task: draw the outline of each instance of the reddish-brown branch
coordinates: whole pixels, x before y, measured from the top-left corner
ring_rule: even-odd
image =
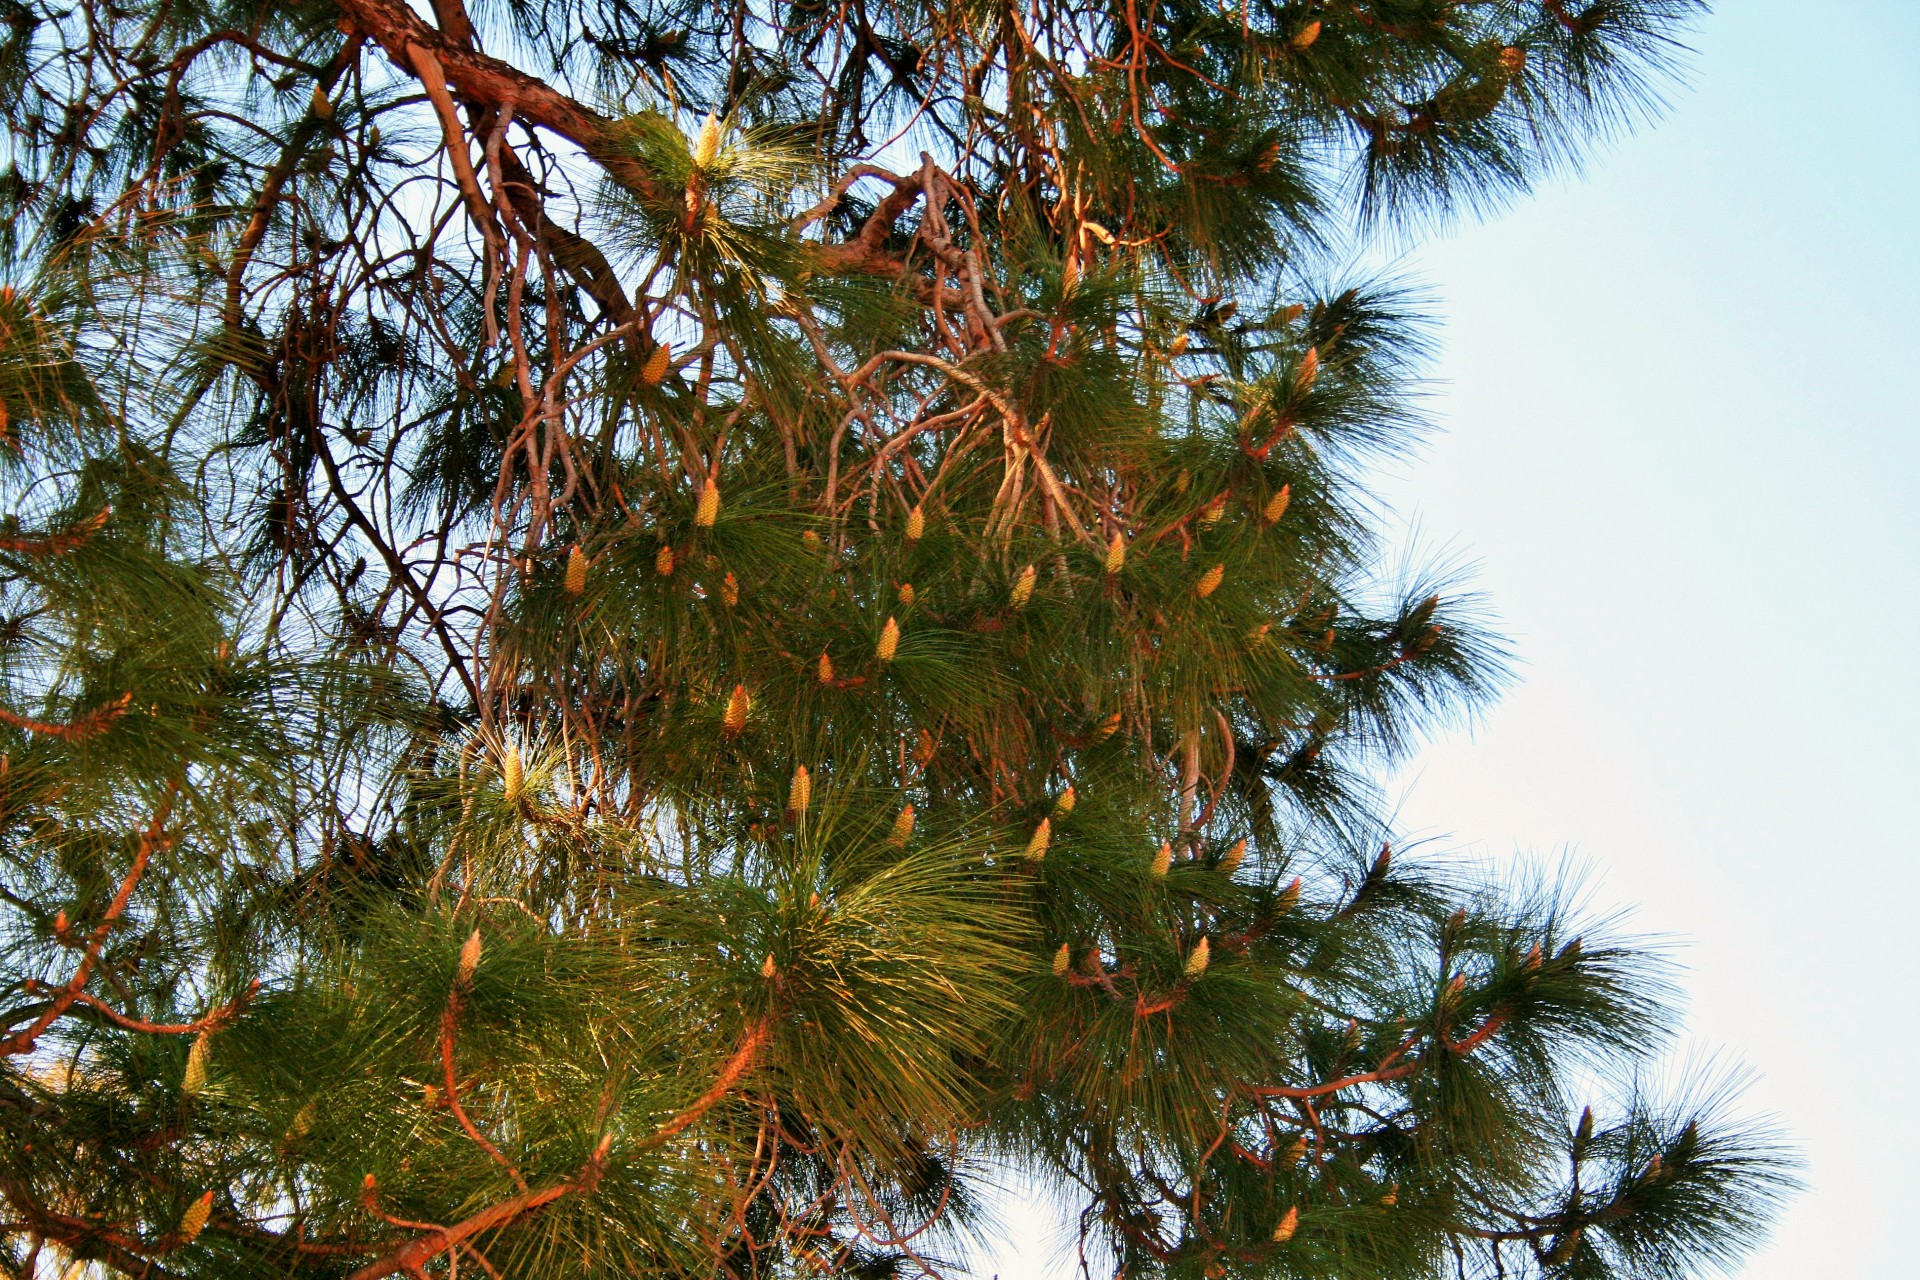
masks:
[[[739,1047],[723,1068],[713,1085],[688,1108],[671,1119],[640,1145],[649,1146],[664,1141],[685,1130],[725,1097],[738,1081],[756,1065],[760,1053],[772,1038],[772,1021],[770,1016],[763,1016],[749,1031]]]
[[[226,270],[226,288],[223,318],[227,326],[237,328],[242,321],[242,305],[245,274],[255,252],[268,231],[273,212],[278,205],[285,187],[306,152],[308,144],[304,141],[289,143],[263,180],[247,225],[236,243],[233,256]],[[350,36],[339,52],[318,77],[315,88],[328,95],[358,56],[362,40],[356,36]]]
[[[1256,1097],[1280,1097],[1303,1100],[1330,1095],[1361,1084],[1390,1082],[1408,1077],[1426,1066],[1426,1058],[1419,1057],[1394,1065],[1417,1041],[1418,1036],[1411,1036],[1384,1058],[1375,1070],[1349,1075],[1320,1085],[1299,1087],[1272,1085],[1245,1086],[1245,1092]],[[1437,1037],[1442,1045],[1452,1053],[1463,1056],[1474,1051],[1498,1033],[1508,1019],[1508,1010],[1500,1009],[1494,1011],[1480,1028],[1459,1041],[1450,1040],[1442,1030]]]
[[[1201,1224],[1201,1205],[1202,1185],[1207,1165],[1226,1141],[1232,1131],[1231,1110],[1231,1094],[1223,1104],[1220,1131],[1199,1161],[1194,1175],[1190,1207],[1190,1219],[1197,1226]]]
[[[456,987],[443,1014],[439,1047],[447,1102],[452,1113],[469,1138],[506,1171],[523,1194],[530,1190],[527,1183],[515,1165],[473,1123],[460,1101],[454,1053],[456,1026],[461,1003],[462,990]]]
[[[418,1275],[436,1258],[484,1232],[506,1225],[569,1194],[590,1192],[600,1179],[613,1138],[606,1135],[587,1162],[572,1179],[536,1191],[529,1188],[449,1227],[420,1227],[427,1233],[396,1248],[351,1274],[348,1280],[376,1280],[396,1274]],[[771,1017],[764,1017],[754,1025],[712,1085],[693,1105],[670,1120],[640,1145],[653,1145],[683,1131],[718,1103],[754,1065],[771,1036]],[[448,1038],[443,1031],[442,1047],[443,1065],[447,1060]],[[469,1134],[490,1150],[494,1148],[469,1127]],[[449,1100],[455,1097],[449,1075]],[[452,1015],[458,998],[448,1006]]]
[[[1461,1040],[1457,1041],[1452,1040],[1443,1033],[1441,1037],[1442,1042],[1450,1052],[1463,1056],[1470,1053],[1497,1033],[1503,1026],[1509,1015],[1505,1009],[1497,1009],[1489,1015],[1488,1019],[1480,1028]]]
[[[111,514],[111,507],[105,507],[101,511],[62,530],[40,537],[16,537],[0,536],[0,551],[36,556],[58,556],[68,554],[86,544],[104,526]]]
[[[145,1241],[129,1231],[99,1219],[57,1212],[37,1201],[25,1188],[10,1182],[5,1187],[7,1200],[24,1221],[3,1224],[10,1234],[22,1231],[65,1246],[85,1245],[92,1255],[127,1275],[153,1280],[173,1280],[177,1273],[164,1269],[155,1260],[155,1255],[168,1252],[178,1244],[178,1237],[163,1237],[157,1244]]]
[[[1415,1072],[1423,1064],[1419,1058],[1395,1067],[1351,1075],[1316,1086],[1300,1087],[1272,1085],[1248,1086],[1246,1091],[1257,1096],[1305,1099],[1328,1095],[1360,1084],[1386,1082],[1403,1078]]]
[[[445,74],[435,54],[425,46],[414,43],[406,50],[408,58],[426,91],[442,126],[445,150],[469,210],[470,217],[496,256],[503,253],[498,230],[488,201],[480,189],[470,153],[470,143],[445,84]]]
[[[397,67],[411,75],[420,75],[414,48],[428,54],[454,92],[467,101],[497,110],[511,102],[516,118],[548,130],[576,144],[612,178],[649,201],[667,202],[681,198],[684,193],[667,185],[637,161],[620,124],[508,63],[451,42],[399,0],[343,0],[341,8],[356,30],[377,42]],[[896,274],[903,264],[885,245],[893,224],[922,198],[918,182],[897,185],[881,202],[853,241],[819,247],[816,254],[823,269],[854,273]]]
[[[241,994],[196,1020],[178,1024],[155,1023],[123,1014],[85,991],[75,993],[74,1002],[97,1011],[116,1025],[128,1030],[152,1034],[177,1035],[193,1035],[216,1031],[230,1022],[239,1014],[258,992],[260,984],[256,978]]]
[[[68,741],[80,741],[104,731],[119,719],[129,708],[132,694],[128,692],[113,702],[93,710],[66,724],[36,720],[0,707],[0,721],[27,731]]]
[[[56,991],[48,1006],[25,1028],[0,1042],[0,1057],[13,1056],[32,1051],[42,1034],[77,1002],[99,960],[108,936],[125,911],[154,854],[172,843],[164,831],[178,788],[178,783],[171,783],[157,810],[142,833],[133,861],[103,916],[85,942],[81,958],[68,982]]]
[[[1385,663],[1359,671],[1332,674],[1308,673],[1311,679],[1327,681],[1343,681],[1360,679],[1383,674],[1412,659],[1415,655],[1404,653]]]
[[[604,1148],[595,1155],[577,1177],[537,1191],[527,1191],[493,1205],[450,1227],[438,1228],[396,1249],[353,1272],[348,1280],[375,1280],[397,1274],[420,1275],[425,1266],[444,1253],[459,1246],[476,1235],[511,1222],[571,1193],[586,1190],[592,1185],[604,1160]]]
[[[1181,983],[1172,991],[1150,1000],[1143,992],[1136,998],[1134,1014],[1135,1018],[1143,1018],[1170,1010],[1183,1002],[1187,994],[1186,983]]]

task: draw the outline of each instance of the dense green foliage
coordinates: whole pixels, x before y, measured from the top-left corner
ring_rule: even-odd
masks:
[[[1648,105],[1695,7],[1689,0],[1105,0],[1089,6],[656,0],[434,0],[433,21],[392,0],[0,0],[0,274],[0,664],[0,1270],[37,1277],[949,1275],[1006,1170],[1020,1169],[1079,1210],[1087,1275],[1688,1277],[1741,1255],[1787,1182],[1779,1149],[1707,1083],[1655,1089],[1673,1010],[1663,967],[1554,883],[1476,878],[1444,858],[1395,857],[1370,779],[1499,685],[1502,653],[1451,584],[1385,572],[1365,464],[1413,441],[1422,326],[1401,295],[1331,267],[1371,229],[1412,230],[1518,192]]]

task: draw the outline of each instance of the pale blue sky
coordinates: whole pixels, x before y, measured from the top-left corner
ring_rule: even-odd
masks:
[[[1920,0],[1725,0],[1697,31],[1694,71],[1664,120],[1605,150],[1581,177],[1555,183],[1502,215],[1421,246],[1401,266],[1433,290],[1443,322],[1432,406],[1445,433],[1386,480],[1385,493],[1423,536],[1471,561],[1522,661],[1519,683],[1475,730],[1438,741],[1396,780],[1402,826],[1472,853],[1573,855],[1593,869],[1598,901],[1633,907],[1637,927],[1680,939],[1693,1037],[1755,1068],[1750,1105],[1776,1114],[1806,1154],[1808,1189],[1741,1275],[1748,1280],[1920,1276],[1911,1239],[1920,1125],[1910,1075],[1920,1061],[1920,874],[1911,812],[1920,788],[1920,108]],[[1014,1280],[1065,1280],[1070,1267],[1038,1238],[1045,1219],[1016,1213],[1014,1240],[980,1272]]]
[[[1752,1103],[1777,1113],[1805,1149],[1809,1187],[1745,1278],[1917,1276],[1910,1212],[1920,1140],[1909,1073],[1920,1058],[1920,881],[1911,813],[1920,771],[1920,225],[1920,5],[1911,0],[1726,0],[1700,30],[1693,84],[1662,123],[1617,145],[1586,174],[1420,252],[1408,264],[1438,292],[1445,320],[1438,407],[1446,433],[1393,486],[1399,506],[1471,558],[1524,662],[1521,683],[1477,731],[1436,745],[1405,777],[1404,823],[1496,854],[1570,847],[1597,870],[1600,898],[1633,905],[1639,926],[1683,938],[1692,1031],[1758,1070]]]

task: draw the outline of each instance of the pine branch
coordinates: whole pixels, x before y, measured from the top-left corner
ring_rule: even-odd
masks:
[[[67,982],[55,990],[47,1006],[26,1027],[0,1040],[0,1057],[9,1057],[32,1052],[42,1035],[78,1001],[100,959],[107,938],[125,912],[154,855],[171,847],[172,839],[166,832],[180,784],[169,782],[161,802],[140,835],[134,858],[102,917],[81,946],[81,957]]]

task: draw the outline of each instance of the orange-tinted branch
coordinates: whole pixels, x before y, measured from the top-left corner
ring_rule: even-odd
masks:
[[[171,843],[171,837],[165,836],[165,825],[170,815],[178,784],[171,784],[163,801],[143,832],[132,863],[102,918],[88,937],[79,963],[67,983],[56,990],[48,1006],[25,1028],[0,1042],[0,1057],[13,1056],[31,1051],[42,1034],[77,1002],[99,960],[108,936],[125,911],[154,854]]]
[[[85,991],[75,993],[74,1002],[97,1011],[116,1025],[126,1029],[150,1034],[191,1035],[218,1030],[236,1017],[258,992],[260,984],[255,979],[245,991],[230,1001],[196,1020],[177,1024],[156,1023],[123,1014]]]
[[[760,1052],[771,1039],[772,1031],[771,1016],[763,1016],[749,1031],[741,1044],[709,1089],[688,1108],[668,1121],[641,1145],[651,1145],[665,1140],[685,1130],[725,1097],[739,1080],[756,1065]]]
[[[64,529],[39,537],[0,536],[0,551],[36,556],[56,556],[68,554],[86,544],[105,524],[111,514],[111,507],[106,507],[99,512]]]
[[[69,741],[79,741],[104,731],[124,715],[130,705],[132,694],[128,692],[113,702],[81,715],[78,719],[66,724],[36,720],[0,707],[0,721],[26,731]]]

